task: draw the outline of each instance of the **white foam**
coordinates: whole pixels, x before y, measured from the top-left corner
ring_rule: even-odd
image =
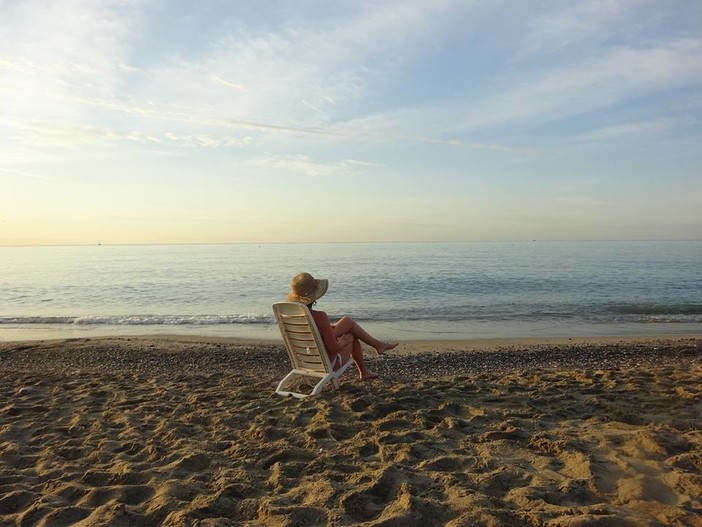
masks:
[[[248,314],[218,315],[91,315],[80,316],[48,317],[35,316],[25,317],[0,317],[0,324],[27,325],[100,325],[121,326],[125,325],[134,326],[172,326],[187,325],[202,326],[232,324],[269,324],[274,321],[273,316],[266,314],[246,313]]]

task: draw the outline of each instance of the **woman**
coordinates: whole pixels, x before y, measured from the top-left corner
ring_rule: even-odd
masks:
[[[300,273],[291,280],[288,301],[302,303],[307,305],[321,335],[332,365],[336,369],[352,357],[357,367],[362,381],[377,378],[378,374],[368,369],[364,361],[363,352],[359,342],[363,342],[374,348],[377,354],[381,355],[397,346],[398,342],[383,342],[373,337],[368,333],[355,321],[349,317],[343,316],[336,324],[331,324],[326,312],[314,310],[313,307],[317,300],[325,294],[328,288],[328,279],[316,279],[308,273]]]

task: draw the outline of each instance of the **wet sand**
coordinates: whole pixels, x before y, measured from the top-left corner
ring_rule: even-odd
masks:
[[[702,338],[610,339],[403,343],[398,351],[368,361],[382,379],[360,383],[349,369],[338,391],[327,390],[320,397],[297,400],[274,395],[274,387],[289,367],[282,344],[193,338],[137,338],[0,343],[0,525],[227,526],[241,525],[508,526],[702,526]]]

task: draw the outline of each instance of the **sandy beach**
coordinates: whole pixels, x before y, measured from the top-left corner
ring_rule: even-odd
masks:
[[[0,343],[0,526],[317,526],[333,525],[412,526],[702,526],[702,337],[646,339],[572,339],[403,343],[397,352],[378,358],[368,355],[370,366],[381,374],[380,381],[358,382],[351,369],[342,379],[340,391],[325,391],[321,397],[298,400],[274,395],[275,384],[290,368],[282,344],[179,337],[143,337]]]

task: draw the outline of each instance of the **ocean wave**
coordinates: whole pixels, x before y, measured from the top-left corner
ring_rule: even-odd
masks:
[[[702,314],[698,315],[694,314],[655,314],[651,315],[625,315],[620,318],[624,321],[648,323],[702,323]]]
[[[574,305],[552,306],[548,310],[541,306],[460,306],[453,306],[430,310],[413,308],[360,310],[349,314],[360,322],[435,322],[446,323],[469,322],[498,322],[521,321],[525,322],[590,323],[702,323],[702,304],[608,304],[607,305],[579,306]],[[275,324],[273,314],[249,313],[223,315],[188,315],[160,314],[55,316],[0,316],[0,325],[24,325],[121,326],[219,326],[224,325]],[[330,318],[338,319],[341,314],[329,313]]]
[[[124,325],[145,326],[170,325],[195,325],[199,326],[233,324],[269,324],[274,322],[273,315],[249,314],[237,314],[233,315],[138,315],[116,316],[100,316],[96,315],[84,316],[34,316],[0,317],[0,325],[53,325],[57,324],[66,325],[103,325],[120,326]]]
[[[607,307],[607,311],[617,314],[626,315],[671,316],[669,315],[686,316],[702,315],[702,304],[694,303],[665,304],[663,303],[622,303],[620,304],[612,304]]]

